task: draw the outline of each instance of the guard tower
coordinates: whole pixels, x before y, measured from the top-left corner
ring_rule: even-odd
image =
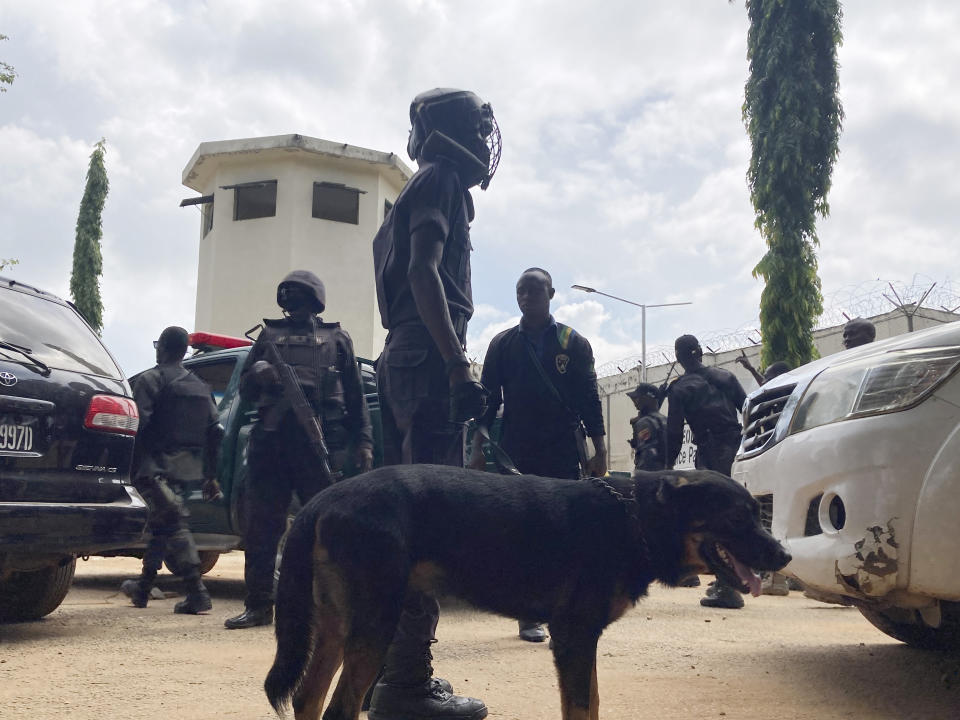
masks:
[[[275,287],[288,272],[297,268],[313,271],[324,281],[328,295],[324,319],[340,321],[353,338],[357,356],[376,358],[385,339],[377,307],[371,242],[387,212],[413,173],[396,155],[295,134],[201,143],[183,171],[182,183],[201,195],[184,200],[180,206],[197,205],[201,211],[201,220],[195,330],[240,335],[266,317],[279,317]]]

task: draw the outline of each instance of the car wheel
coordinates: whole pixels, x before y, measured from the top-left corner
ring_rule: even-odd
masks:
[[[214,550],[199,550],[198,553],[200,561],[199,570],[201,575],[207,574],[216,565],[221,553]],[[167,555],[164,559],[164,564],[168,571],[175,575],[178,575],[177,566],[172,555]]]
[[[947,651],[960,650],[960,603],[941,601],[941,625],[935,629],[924,623],[917,610],[908,608],[889,608],[882,610],[860,607],[860,611],[869,622],[886,634],[911,646],[924,649]]]
[[[76,566],[76,558],[71,558],[67,563],[31,571],[13,572],[8,579],[0,582],[0,622],[19,622],[39,619],[53,612],[62,602],[70,589]]]

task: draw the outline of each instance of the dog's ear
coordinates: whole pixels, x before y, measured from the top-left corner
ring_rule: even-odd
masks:
[[[684,474],[677,473],[659,475],[656,496],[658,503],[662,504],[666,504],[675,499],[675,495],[683,488],[696,484],[696,481]]]

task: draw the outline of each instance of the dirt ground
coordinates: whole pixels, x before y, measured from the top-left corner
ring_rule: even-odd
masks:
[[[794,591],[787,597],[748,598],[746,608],[737,612],[700,608],[700,589],[666,589],[655,585],[648,596],[601,638],[598,664],[602,718],[609,720],[655,718],[721,718],[725,720],[960,719],[959,661],[908,648],[873,629],[854,609],[819,604]],[[116,590],[123,579],[138,573],[138,560],[94,558],[79,565],[73,589],[57,611],[41,622],[0,626],[0,718],[7,720],[102,720],[109,717],[142,720],[270,719],[274,717],[261,689],[274,653],[272,627],[227,632],[221,622],[242,609],[242,553],[225,555],[207,578],[215,606],[208,615],[196,617],[173,615],[174,598],[151,602],[147,609],[134,609]],[[485,699],[493,720],[556,720],[559,716],[559,698],[548,644],[528,644],[516,638],[516,623],[449,602],[444,608],[434,650],[437,673],[453,682],[456,691]],[[175,578],[164,574],[159,584],[168,591],[180,590]]]

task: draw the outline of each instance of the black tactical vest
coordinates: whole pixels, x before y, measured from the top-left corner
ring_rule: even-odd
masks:
[[[188,370],[181,368],[164,368],[159,371],[164,381],[156,400],[151,423],[147,429],[148,437],[143,439],[148,443],[147,452],[151,454],[155,451],[170,452],[186,449],[201,449],[205,446],[207,426],[210,422],[211,389],[207,384]]]
[[[342,378],[343,359],[340,352],[339,335],[340,323],[325,323],[317,321],[314,329],[309,325],[290,326],[287,320],[266,321],[265,338],[274,343],[285,363],[291,366],[307,398],[324,423],[342,421],[345,414],[345,401]]]

